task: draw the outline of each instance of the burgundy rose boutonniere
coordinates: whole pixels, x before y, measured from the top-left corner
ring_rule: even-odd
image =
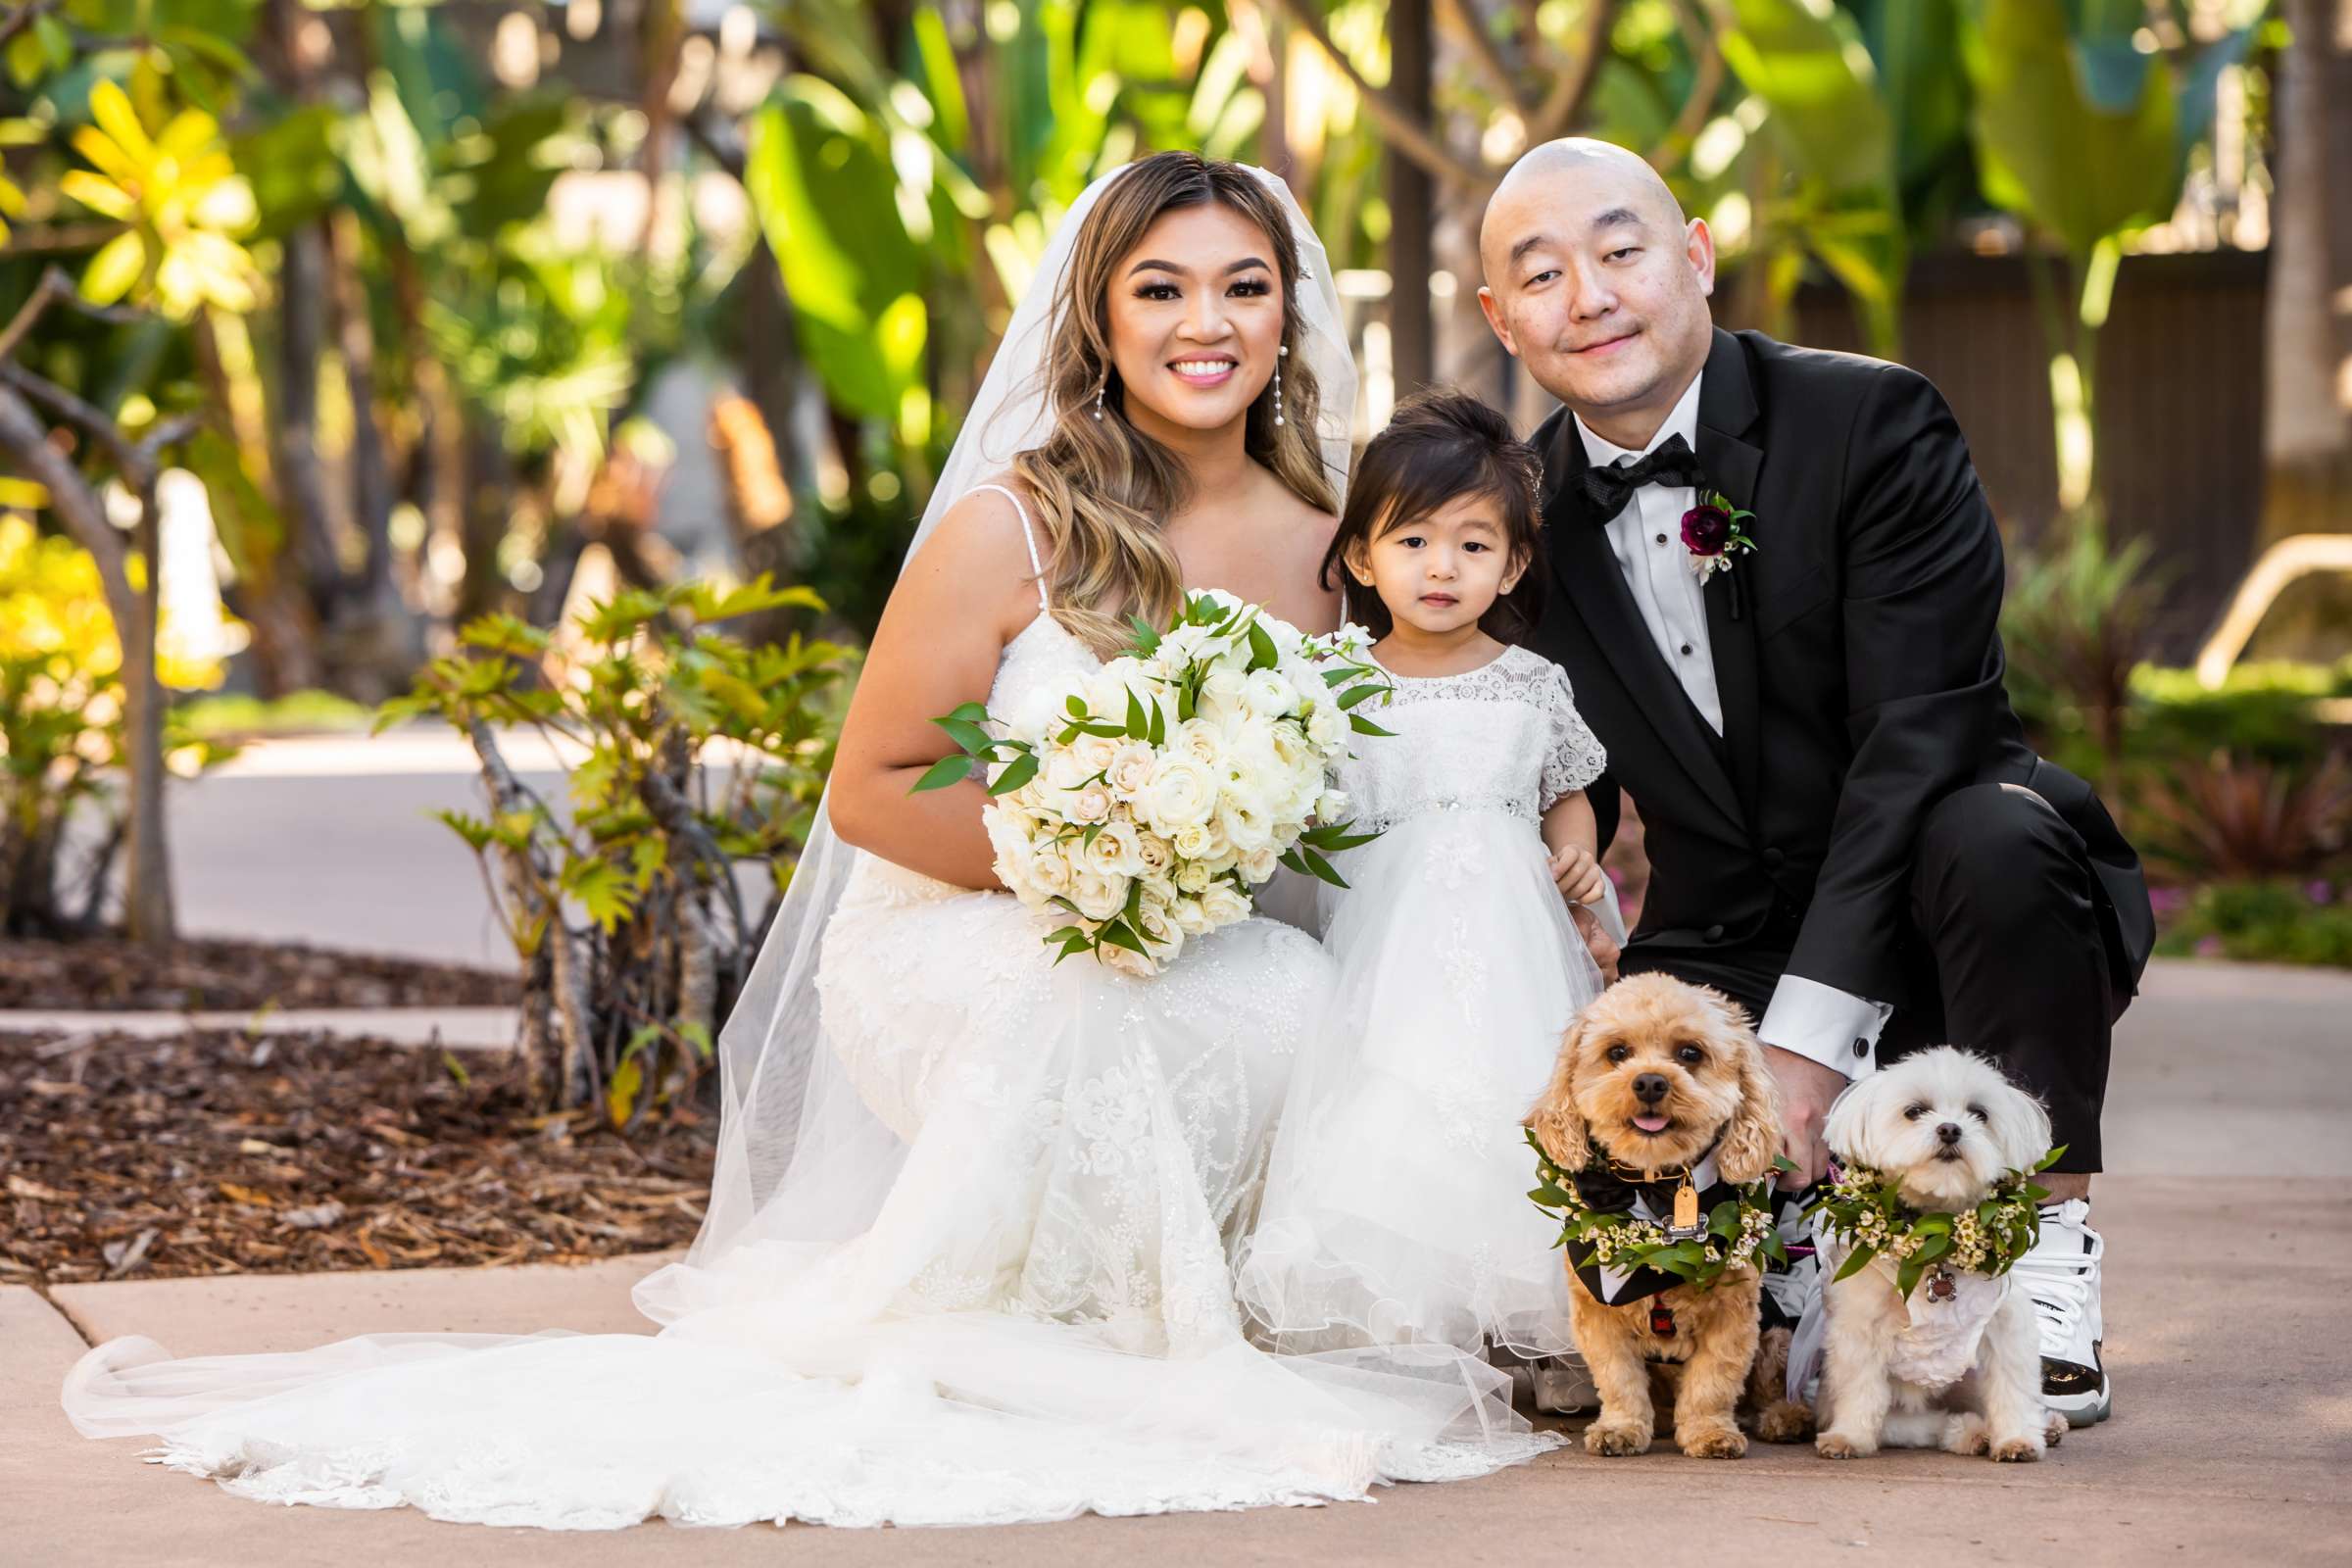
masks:
[[[1734,557],[1757,549],[1754,541],[1741,525],[1754,517],[1754,513],[1735,507],[1728,497],[1717,491],[1703,490],[1698,493],[1698,504],[1686,513],[1682,520],[1682,535],[1693,569],[1702,581],[1735,565]]]

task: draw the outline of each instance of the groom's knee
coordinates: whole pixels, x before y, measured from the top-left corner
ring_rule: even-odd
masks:
[[[2046,802],[2023,786],[1998,783],[1964,785],[1932,807],[1920,829],[1913,891],[1914,914],[1930,933],[1956,919],[2021,924],[2081,904],[2082,871],[2077,837]]]

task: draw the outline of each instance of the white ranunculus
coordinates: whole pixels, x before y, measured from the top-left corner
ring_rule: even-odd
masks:
[[[1086,868],[1103,876],[1123,879],[1141,874],[1146,869],[1140,851],[1140,835],[1131,823],[1112,821],[1103,824],[1091,842],[1082,848],[1079,856]]]
[[[1181,722],[1168,736],[1168,751],[1191,756],[1213,767],[1222,761],[1225,743],[1221,731],[1215,724],[1196,718]]]
[[[1139,741],[1129,741],[1116,747],[1106,766],[1109,785],[1114,795],[1123,800],[1134,800],[1149,786],[1157,755],[1150,745]]]
[[[1219,807],[1217,821],[1227,840],[1242,856],[1274,842],[1273,825],[1265,807],[1258,801],[1229,793]]]
[[[1124,905],[1128,892],[1128,882],[1124,876],[1106,875],[1085,866],[1072,870],[1068,895],[1082,915],[1090,920],[1104,921],[1116,915]]]
[[[1246,677],[1247,702],[1253,713],[1263,717],[1279,717],[1295,711],[1299,705],[1298,695],[1296,689],[1275,670],[1261,668]]]
[[[1188,826],[1207,821],[1217,806],[1218,786],[1214,774],[1197,759],[1182,753],[1164,753],[1157,759],[1151,781],[1139,802],[1149,822],[1162,834],[1175,835]]]
[[[1249,678],[1241,668],[1226,664],[1212,670],[1200,685],[1200,702],[1202,706],[1213,705],[1221,711],[1248,711],[1250,695]]]
[[[1040,775],[1048,789],[1064,798],[1082,788],[1094,770],[1085,765],[1073,749],[1052,748],[1045,756]],[[1066,798],[1055,803],[1066,808]]]

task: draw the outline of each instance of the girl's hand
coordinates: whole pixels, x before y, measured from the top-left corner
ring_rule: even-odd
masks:
[[[1549,860],[1549,870],[1562,896],[1575,906],[1596,904],[1603,896],[1607,878],[1593,854],[1579,845],[1571,844],[1561,848]]]

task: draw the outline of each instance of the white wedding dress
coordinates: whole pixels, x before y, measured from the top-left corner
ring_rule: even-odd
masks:
[[[368,1508],[413,1505],[442,1520],[568,1529],[617,1528],[654,1516],[681,1523],[973,1524],[1360,1499],[1378,1482],[1480,1476],[1553,1446],[1508,1410],[1506,1381],[1476,1359],[1449,1353],[1277,1357],[1244,1340],[1228,1259],[1255,1214],[1270,1136],[1297,1051],[1314,1037],[1330,985],[1329,960],[1302,931],[1257,916],[1194,943],[1164,977],[1135,980],[1084,959],[1052,965],[1042,919],[1005,893],[966,891],[860,855],[821,937],[822,1064],[798,1160],[822,1174],[787,1185],[720,1247],[641,1283],[638,1302],[666,1326],[658,1335],[368,1336],[303,1352],[172,1360],[150,1340],[119,1340],[90,1350],[69,1379],[64,1403],[87,1436],[158,1435],[162,1461],[264,1501]],[[1004,649],[988,704],[1001,714],[1096,661],[1044,612]],[[730,1200],[723,1158],[713,1214]]]

